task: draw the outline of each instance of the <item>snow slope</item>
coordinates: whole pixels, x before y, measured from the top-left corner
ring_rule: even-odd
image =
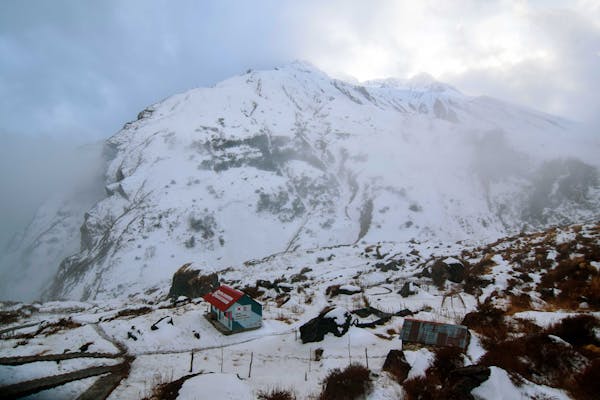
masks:
[[[404,348],[399,336],[404,318],[395,314],[382,324],[372,327],[352,326],[341,338],[328,333],[322,342],[302,343],[297,329],[328,306],[354,311],[368,305],[391,314],[407,308],[415,314],[410,318],[459,324],[467,314],[481,309],[481,304],[490,301],[503,310],[505,323],[514,329],[506,340],[537,334],[533,327],[543,328],[575,315],[596,318],[595,327],[600,326],[600,305],[597,294],[584,305],[577,300],[572,306],[558,298],[544,297],[545,282],[571,254],[593,275],[592,281],[578,280],[579,288],[596,285],[599,273],[588,264],[599,262],[600,224],[552,228],[543,232],[506,238],[484,246],[472,247],[454,243],[448,247],[429,243],[383,243],[367,246],[359,244],[284,253],[218,272],[221,281],[238,288],[253,287],[259,279],[280,280],[291,290],[285,294],[256,285],[257,300],[263,305],[263,327],[225,337],[203,317],[209,305],[200,298],[175,303],[165,299],[169,287],[161,287],[154,293],[116,299],[84,302],[55,302],[28,305],[0,303],[0,316],[17,313],[13,322],[0,322],[0,375],[0,386],[99,364],[113,364],[128,358],[132,366],[108,398],[121,400],[147,398],[158,385],[185,379],[178,392],[181,399],[205,398],[212,394],[230,398],[249,399],[274,388],[291,389],[299,399],[317,398],[324,379],[333,368],[345,368],[351,362],[370,366],[373,387],[366,399],[405,399],[403,386],[381,369],[389,350]],[[551,387],[546,383],[545,366],[531,365],[532,380],[505,369],[489,359],[490,377],[470,393],[478,399],[572,398],[573,394],[559,386]],[[480,291],[467,289],[469,280],[459,283],[447,281],[438,287],[426,272],[438,259],[470,266],[467,276],[481,279]],[[405,347],[403,351],[410,368],[408,379],[430,375],[436,355],[434,349]],[[464,365],[478,365],[490,349],[488,337],[471,328],[471,341],[463,357]],[[6,357],[66,355],[76,353],[79,357],[60,366],[41,359],[18,366],[9,366]],[[551,339],[566,344],[564,358],[574,349],[587,355],[582,359],[588,366],[599,354],[586,351],[586,343],[571,347],[562,339],[553,335]],[[360,293],[334,296],[327,294],[330,285],[351,285],[360,289]],[[77,397],[64,392],[66,385],[45,391],[45,398],[60,399]],[[514,314],[512,301],[518,293],[530,297],[530,304]],[[70,317],[73,324],[57,331],[39,329]],[[406,282],[412,283],[413,294],[403,297],[399,292]],[[83,393],[91,383],[79,380],[73,389]],[[512,355],[517,359],[540,352],[536,349],[523,349],[527,353]],[[544,268],[536,268],[532,263],[540,261],[543,253],[547,262]],[[92,342],[86,352],[78,353],[78,347],[87,342]],[[567,373],[575,379],[584,365]],[[93,352],[103,353],[102,358],[88,359]],[[369,322],[357,314],[351,314],[356,321]],[[319,348],[324,350],[317,361],[314,351]],[[566,243],[572,250],[561,257]],[[523,319],[531,320],[533,324],[522,324]],[[478,266],[485,266],[477,276]]]

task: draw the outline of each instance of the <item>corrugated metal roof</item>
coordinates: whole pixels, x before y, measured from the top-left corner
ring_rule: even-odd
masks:
[[[422,343],[420,344],[439,346],[456,346],[466,350],[469,343],[470,336],[467,326],[446,324],[435,322],[418,320],[414,319],[405,319],[401,334],[401,339],[405,342]]]
[[[225,285],[221,285],[217,290],[204,296],[204,300],[205,300],[218,309],[223,312],[226,312],[229,308],[232,305],[240,299],[244,294],[243,292],[237,290],[232,288]]]

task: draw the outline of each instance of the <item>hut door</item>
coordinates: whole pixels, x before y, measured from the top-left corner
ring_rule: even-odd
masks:
[[[447,345],[447,334],[442,332],[439,332],[437,338],[437,345],[443,346]]]

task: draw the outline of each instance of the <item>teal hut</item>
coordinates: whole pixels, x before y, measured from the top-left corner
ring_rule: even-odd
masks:
[[[259,328],[262,324],[262,305],[243,292],[232,288],[222,284],[217,290],[204,296],[204,300],[210,304],[210,309],[211,319],[218,323],[225,332],[234,333]]]

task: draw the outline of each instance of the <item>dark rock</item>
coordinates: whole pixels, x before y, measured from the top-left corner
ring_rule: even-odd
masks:
[[[391,318],[391,314],[386,316],[382,317],[374,321],[366,323],[362,323],[356,322],[355,325],[360,328],[374,328],[377,326],[383,325],[387,323]]]
[[[415,294],[418,292],[411,290],[411,282],[405,282],[405,283],[401,289],[398,293],[403,297],[405,298]]]
[[[354,288],[354,287],[341,286],[338,291],[339,294],[350,295],[351,295],[362,292],[362,289],[358,288],[359,287]]]
[[[85,352],[90,348],[88,347],[94,343],[95,342],[88,342],[86,343],[79,348],[79,351],[81,352]]]
[[[170,298],[176,299],[180,296],[184,296],[191,298],[202,297],[216,289],[219,284],[217,273],[213,273],[206,275],[200,275],[200,271],[191,268],[191,263],[186,263],[179,270],[175,272],[169,294]]]
[[[447,279],[455,283],[460,283],[464,280],[465,276],[465,266],[457,260],[454,262],[444,261],[447,266]]]
[[[399,311],[393,314],[396,316],[404,317],[409,316],[415,315],[413,314],[415,313],[408,309],[404,309],[400,311]]]
[[[301,273],[297,273],[299,274],[295,274],[290,277],[290,282],[293,283],[302,282],[308,280],[308,278],[305,274]]]
[[[334,297],[338,295],[339,293],[339,291],[340,285],[332,285],[328,287],[327,286],[325,293],[327,295],[331,297]]]
[[[398,260],[392,260],[386,263],[378,263],[374,266],[383,272],[394,271],[399,271],[400,267],[404,265],[405,264],[405,260],[402,259]]]
[[[273,282],[266,280],[264,280],[260,279],[256,281],[256,286],[258,287],[262,287],[266,289],[274,289],[275,286]]]
[[[386,357],[382,370],[387,372],[394,376],[399,383],[403,382],[407,377],[411,368],[410,364],[406,360],[404,353],[400,350],[391,349]]]
[[[278,309],[279,308],[288,302],[291,298],[292,297],[288,294],[287,294],[281,293],[283,294],[279,294],[275,299]]]
[[[469,399],[473,399],[473,397],[470,393],[472,390],[479,386],[489,378],[491,371],[489,367],[478,365],[469,366],[460,368],[451,371],[449,378],[451,385],[451,391],[459,396],[459,398]]]
[[[431,267],[431,278],[434,284],[438,286],[442,286],[446,280],[456,283],[460,283],[464,280],[465,276],[466,269],[464,265],[459,261],[454,259],[448,259],[444,260],[437,260]]]
[[[314,354],[314,361],[320,361],[323,355],[324,351],[324,349],[320,348],[316,348]]]
[[[276,285],[276,289],[278,289],[282,292],[286,293],[290,293],[292,291],[293,287],[293,285],[285,283],[284,284],[283,282]]]
[[[328,308],[316,317],[312,319],[300,327],[300,336],[303,343],[317,342],[322,341],[327,333],[331,333],[338,337],[343,336],[348,330],[351,324],[351,315],[349,312],[334,308]],[[337,321],[332,314],[337,310],[342,314],[343,312],[343,321]]]
[[[359,293],[363,290],[359,288],[357,289],[359,290],[351,288],[347,287],[343,287],[346,285],[333,285],[326,288],[326,295],[329,295],[330,297],[334,297],[341,294],[348,295]]]

